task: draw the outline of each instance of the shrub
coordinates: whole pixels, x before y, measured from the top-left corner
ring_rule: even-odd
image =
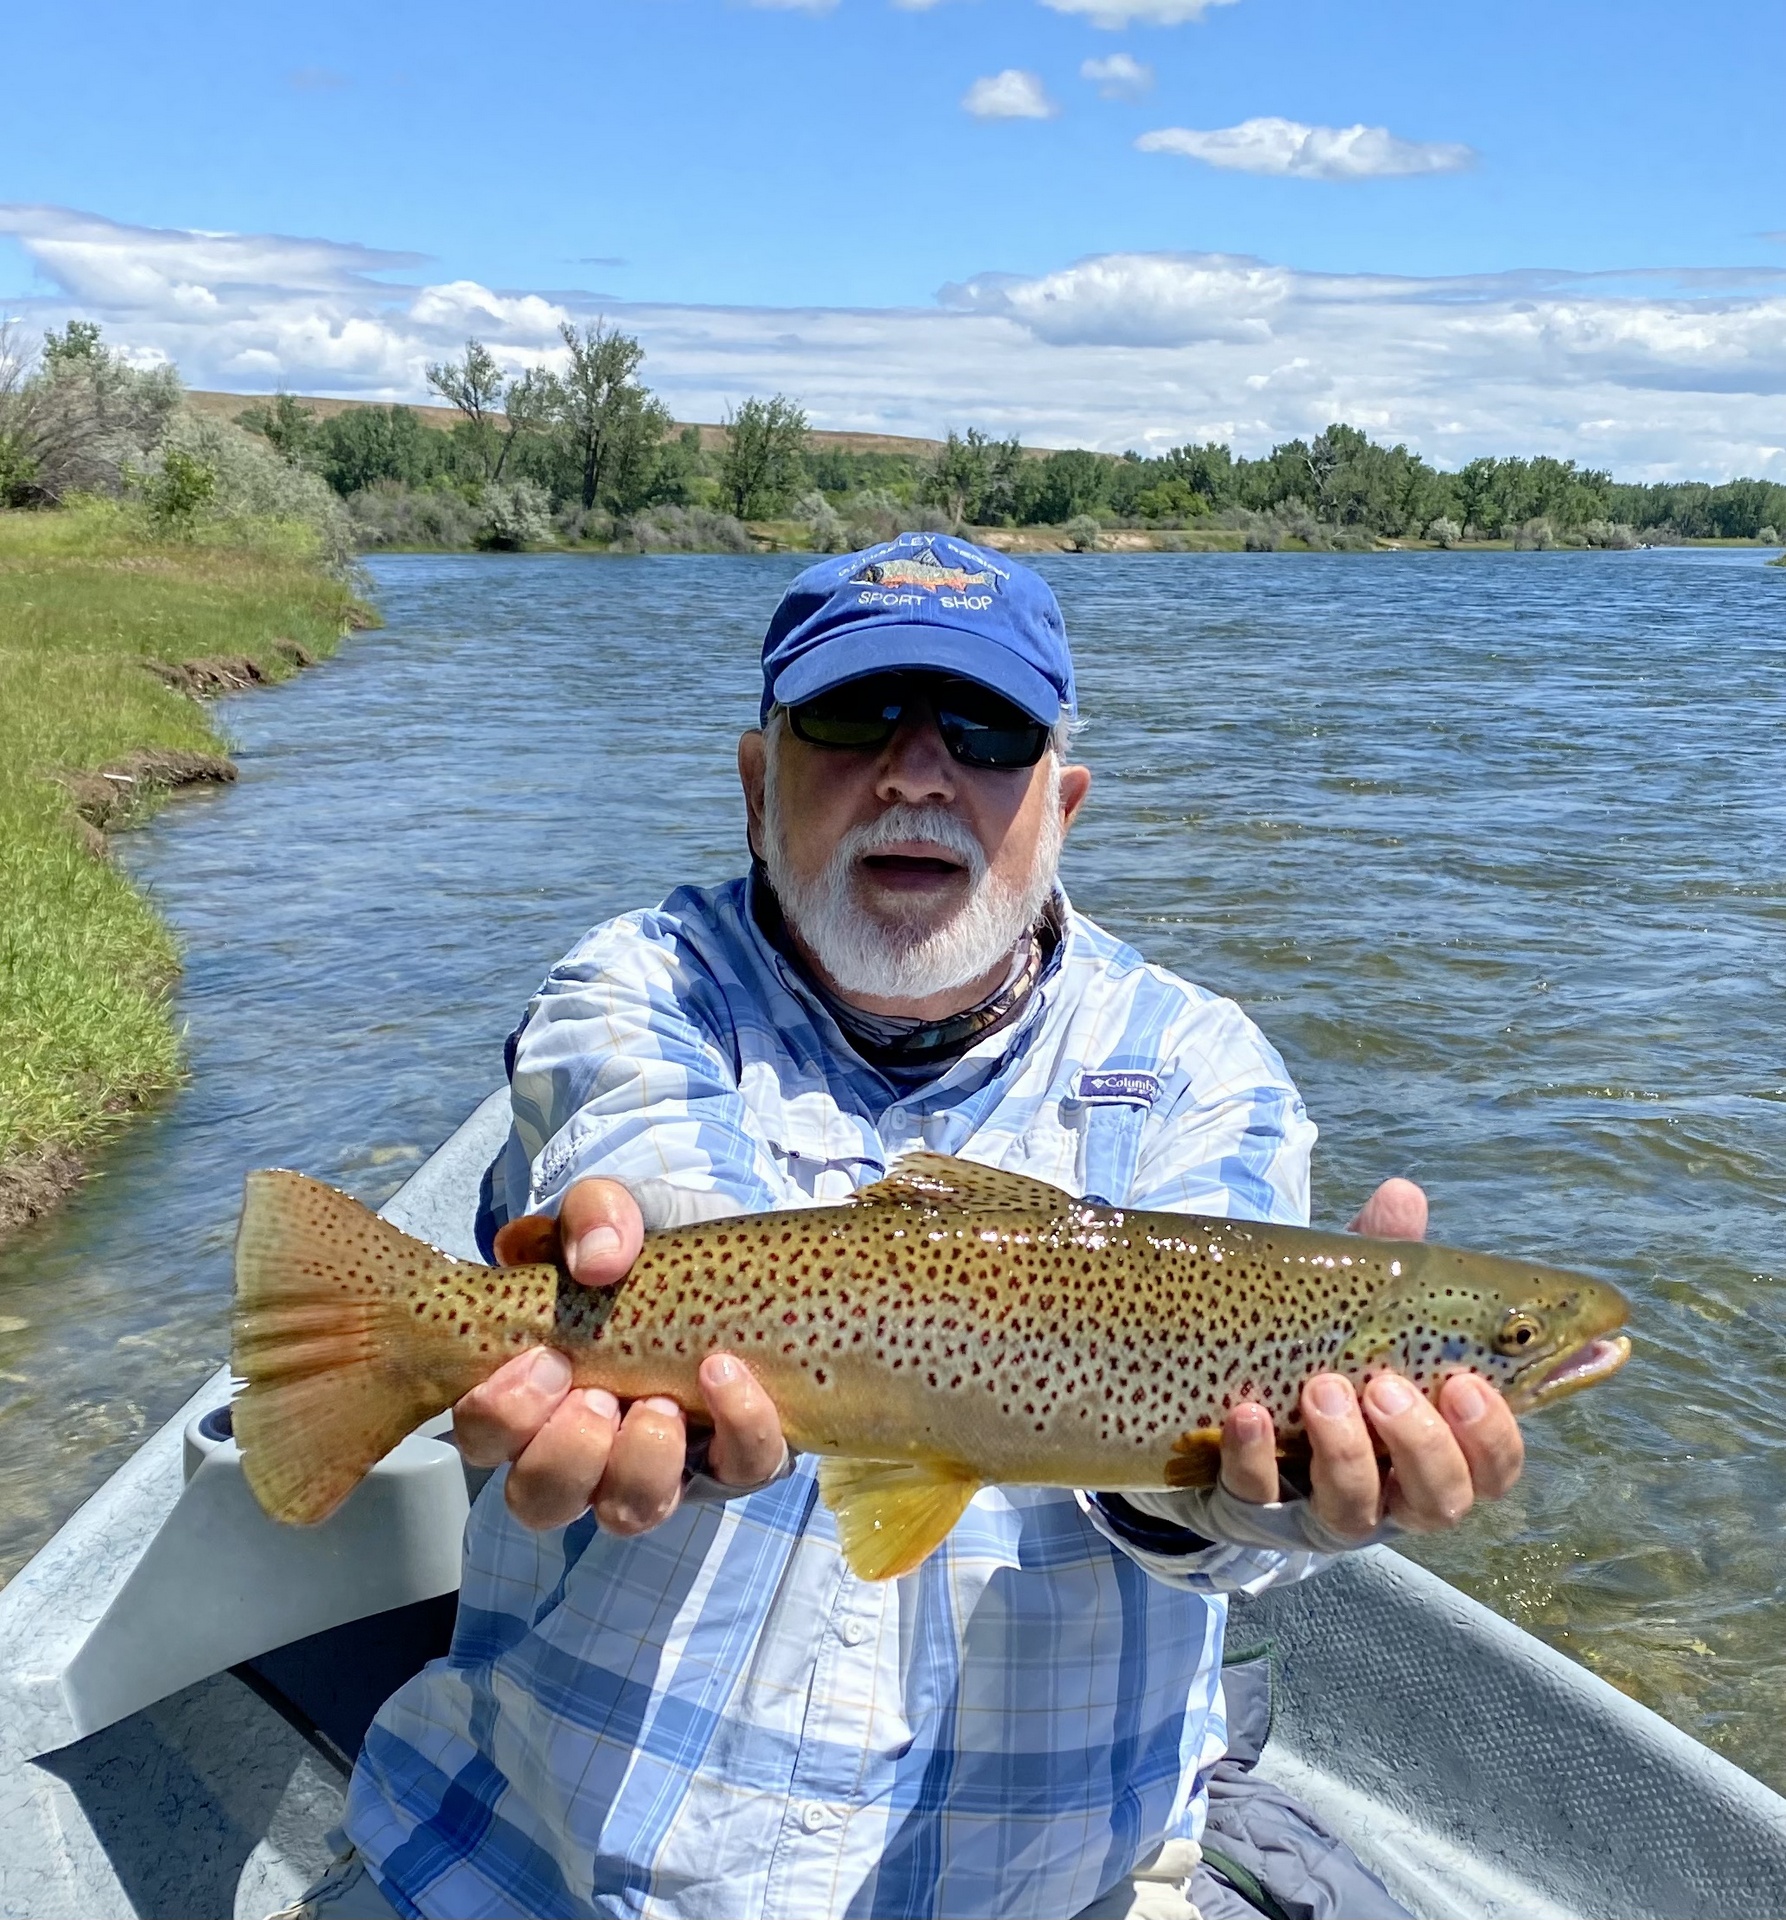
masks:
[[[747,530],[735,517],[701,508],[666,505],[653,508],[620,524],[613,544],[617,551],[644,552],[752,552],[755,548]]]
[[[1454,549],[1463,537],[1462,530],[1456,521],[1446,516],[1441,516],[1434,519],[1427,528],[1427,538],[1442,549],[1448,551]]]
[[[823,494],[815,489],[803,496],[794,509],[794,518],[808,526],[812,548],[820,552],[842,552],[848,550],[848,540],[844,521]]]
[[[1628,524],[1597,519],[1586,522],[1580,529],[1581,536],[1591,548],[1626,551],[1635,548],[1640,544],[1636,531]]]
[[[1781,545],[1781,537],[1777,529],[1770,525],[1764,525],[1759,529],[1756,537],[1759,544],[1770,547]]]
[[[1555,528],[1548,517],[1538,516],[1527,520],[1519,526],[1514,535],[1513,544],[1516,550],[1553,550],[1558,544]]]
[[[495,483],[484,488],[475,542],[482,548],[494,551],[521,551],[545,541],[551,533],[549,502],[544,490],[529,480]]]
[[[217,474],[211,466],[180,446],[166,448],[158,471],[150,475],[144,486],[146,500],[158,530],[164,533],[190,533],[200,511],[213,503],[217,492]]]
[[[1070,552],[1089,553],[1098,551],[1103,543],[1103,528],[1097,519],[1089,514],[1079,514],[1070,519],[1063,530],[1063,544]]]
[[[98,326],[74,320],[60,333],[46,333],[40,353],[27,350],[11,327],[0,324],[0,506],[53,505],[76,493],[115,494],[124,490],[130,472],[156,449],[181,400],[181,384],[170,365],[145,371],[132,368],[100,343]]]
[[[478,511],[457,493],[442,489],[413,489],[397,481],[381,481],[351,494],[345,504],[356,541],[362,549],[462,549],[473,545],[478,525]]]

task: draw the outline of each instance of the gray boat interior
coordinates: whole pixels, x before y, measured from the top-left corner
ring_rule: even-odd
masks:
[[[230,1381],[220,1370],[61,1530],[0,1594],[0,1915],[19,1920],[264,1916],[294,1898],[326,1863],[352,1757],[379,1702],[448,1641],[454,1613],[461,1529],[474,1488],[438,1422],[401,1445],[332,1521],[304,1532],[274,1527],[252,1502],[223,1419]],[[1786,1914],[1786,1800],[1587,1672],[1389,1549],[1353,1554],[1306,1584],[1234,1605],[1230,1647],[1273,1649],[1274,1725],[1260,1770],[1309,1802],[1414,1911],[1442,1920]],[[390,1219],[447,1250],[471,1258],[477,1187],[506,1130],[506,1090],[488,1099],[384,1209]]]

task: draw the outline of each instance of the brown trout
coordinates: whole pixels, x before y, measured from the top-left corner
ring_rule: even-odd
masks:
[[[1225,1412],[1249,1398],[1271,1410],[1286,1463],[1308,1458],[1298,1407],[1303,1382],[1326,1369],[1362,1385],[1384,1369],[1402,1372],[1430,1396],[1456,1371],[1483,1375],[1522,1413],[1611,1375],[1629,1355],[1624,1298],[1603,1282],[1561,1270],[1433,1245],[1243,1221],[1092,1206],[1028,1176],[919,1152],[844,1205],[751,1214],[651,1234],[619,1287],[592,1291],[545,1264],[496,1269],[439,1254],[330,1188],[288,1171],[250,1174],[237,1244],[232,1367],[246,1383],[233,1409],[249,1485],[274,1519],[307,1524],[327,1517],[385,1452],[524,1348],[548,1342],[572,1358],[575,1382],[627,1398],[663,1394],[703,1418],[696,1368],[713,1351],[741,1355],[774,1400],[791,1446],[822,1455],[819,1480],[851,1569],[868,1580],[909,1572],[943,1539],[980,1485],[1023,1483],[1108,1489],[1212,1485]]]

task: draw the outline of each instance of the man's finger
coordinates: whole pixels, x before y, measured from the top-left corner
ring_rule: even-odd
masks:
[[[708,1449],[708,1468],[713,1478],[729,1486],[752,1487],[761,1485],[779,1471],[787,1453],[778,1413],[766,1392],[740,1360],[724,1354],[709,1356],[700,1366],[699,1383],[713,1420],[713,1437]]]
[[[497,1264],[504,1267],[558,1263],[560,1256],[559,1225],[551,1215],[536,1214],[518,1217],[505,1223],[497,1232],[493,1243]]]
[[[1281,1498],[1273,1421],[1267,1408],[1245,1401],[1231,1409],[1222,1427],[1221,1483],[1238,1499],[1256,1504],[1272,1503]]]
[[[511,1467],[505,1486],[505,1502],[522,1525],[538,1530],[566,1525],[585,1511],[607,1464],[620,1419],[614,1396],[599,1388],[569,1393]]]
[[[644,1228],[639,1206],[629,1191],[617,1181],[590,1177],[573,1184],[564,1195],[559,1214],[559,1226],[565,1264],[574,1279],[589,1286],[610,1286],[623,1279],[640,1253]]]
[[[1428,1204],[1424,1191],[1412,1181],[1398,1177],[1387,1180],[1380,1185],[1350,1224],[1348,1231],[1380,1238],[1418,1240],[1424,1238],[1428,1222]]]
[[[474,1466],[493,1468],[517,1457],[557,1409],[571,1387],[572,1367],[565,1355],[553,1348],[537,1347],[514,1357],[461,1399],[454,1408],[454,1435],[461,1454]]]
[[[634,1402],[626,1412],[593,1502],[597,1518],[604,1530],[625,1536],[645,1532],[669,1516],[678,1504],[686,1458],[686,1427],[680,1408],[671,1399],[654,1397]]]
[[[1496,1499],[1506,1494],[1520,1477],[1524,1462],[1524,1440],[1518,1424],[1502,1395],[1473,1374],[1457,1374],[1444,1383],[1438,1405],[1468,1464],[1475,1493],[1479,1498]]]
[[[1392,1516],[1411,1531],[1435,1531],[1455,1525],[1469,1511],[1474,1499],[1469,1465],[1448,1424],[1418,1390],[1400,1375],[1382,1374],[1369,1383],[1362,1398],[1367,1417],[1389,1451],[1393,1470],[1390,1505]]]
[[[1310,1500],[1317,1518],[1334,1534],[1347,1541],[1362,1540],[1377,1528],[1383,1511],[1383,1485],[1374,1445],[1350,1382],[1336,1373],[1315,1375],[1306,1385],[1300,1398],[1303,1422],[1311,1443]]]

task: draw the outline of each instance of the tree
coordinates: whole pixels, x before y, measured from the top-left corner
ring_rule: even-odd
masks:
[[[425,368],[427,382],[464,416],[486,476],[493,479],[499,475],[509,449],[498,441],[495,422],[506,381],[500,367],[488,349],[474,337],[467,340],[464,360],[430,364]]]
[[[971,427],[964,438],[951,430],[925,476],[921,497],[946,509],[957,527],[965,521],[980,525],[1002,524],[1014,517],[1021,448],[1015,437],[1001,442]]]
[[[275,395],[271,405],[247,408],[236,416],[236,424],[265,438],[291,466],[313,465],[318,439],[318,419],[314,411],[301,405],[294,396],[282,390]]]
[[[803,478],[803,455],[808,424],[803,409],[779,393],[767,401],[748,397],[726,421],[727,441],[721,464],[720,482],[723,500],[739,520],[765,517],[787,502],[796,492]]]
[[[583,508],[588,511],[600,504],[619,512],[630,512],[648,498],[661,444],[673,423],[669,413],[634,377],[645,356],[637,339],[607,327],[600,319],[579,331],[567,323],[559,328],[570,362],[557,387],[556,417],[575,469]]]
[[[158,447],[181,398],[180,382],[170,365],[138,371],[103,345],[97,324],[72,320],[62,332],[48,331],[36,356],[27,351],[11,328],[0,324],[0,505],[50,505],[77,491],[117,493],[129,474]]]

